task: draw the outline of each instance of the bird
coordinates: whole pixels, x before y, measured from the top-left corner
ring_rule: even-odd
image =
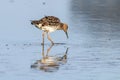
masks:
[[[52,16],[44,16],[44,17],[38,20],[32,20],[31,23],[33,25],[39,29],[43,31],[42,36],[42,44],[44,44],[44,37],[46,33],[47,35],[48,40],[52,43],[50,44],[54,44],[54,43],[51,37],[50,38],[50,33],[58,30],[63,30],[65,33],[67,38],[69,38],[68,33],[68,25],[66,23],[62,23],[58,17]]]

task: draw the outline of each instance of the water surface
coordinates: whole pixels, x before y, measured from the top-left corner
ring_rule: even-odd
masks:
[[[1,23],[0,30],[0,80],[36,80],[40,79],[49,80],[49,79],[54,80],[107,80],[119,80],[120,78],[119,73],[120,75],[120,50],[120,46],[119,48],[120,42],[120,5],[119,7],[120,1],[118,0],[97,0],[93,1],[87,0],[62,0],[58,1],[52,0],[53,1],[42,0],[38,1],[30,0],[5,0],[0,2],[0,19]],[[69,39],[66,39],[66,36],[63,31],[57,31],[50,34],[56,44],[48,51],[50,47],[50,43],[46,38],[44,48],[44,53],[48,52],[48,56],[52,57],[52,61],[57,59],[62,60],[57,62],[57,66],[51,67],[50,66],[50,70],[46,71],[42,69],[35,68],[31,68],[32,65],[38,61],[43,59],[43,46],[41,45],[42,39],[42,32],[30,24],[30,20],[39,19],[46,15],[51,15],[56,16],[60,18],[62,22],[69,24]],[[62,58],[65,54],[67,48],[68,50],[66,59]],[[41,65],[37,65],[38,68]]]

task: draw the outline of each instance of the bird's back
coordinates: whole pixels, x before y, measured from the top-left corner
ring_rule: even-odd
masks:
[[[59,18],[52,16],[47,16],[43,17],[43,18],[39,20],[39,23],[43,25],[42,26],[48,25],[51,26],[57,26],[61,23]]]

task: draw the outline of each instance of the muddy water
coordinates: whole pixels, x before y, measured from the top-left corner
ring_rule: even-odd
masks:
[[[85,0],[62,0],[58,1],[52,0],[53,1],[42,0],[38,1],[28,0],[21,1],[13,0],[5,0],[0,2],[0,20],[1,24],[0,29],[0,80],[36,80],[40,79],[49,80],[49,79],[54,80],[107,80],[119,80],[120,78],[119,74],[120,74],[120,47],[119,48],[120,42],[120,5],[119,7],[120,1],[118,0],[97,0],[93,1]],[[46,15],[53,15],[59,17],[61,21],[67,23],[69,26],[69,39],[67,39],[63,31],[57,31],[50,34],[56,44],[52,46],[46,38],[45,42],[45,46],[41,45],[42,39],[42,35],[41,37],[42,32],[30,24],[30,20],[39,19]]]

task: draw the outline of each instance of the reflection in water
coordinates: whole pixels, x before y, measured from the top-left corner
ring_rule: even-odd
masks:
[[[31,68],[34,68],[42,70],[46,72],[53,72],[58,70],[60,65],[65,64],[67,61],[67,56],[68,48],[67,48],[65,53],[61,56],[55,56],[57,55],[53,56],[49,56],[48,54],[53,46],[52,44],[47,50],[47,53],[45,53],[44,49],[44,45],[42,45],[42,59],[38,60],[32,65],[31,64]]]

